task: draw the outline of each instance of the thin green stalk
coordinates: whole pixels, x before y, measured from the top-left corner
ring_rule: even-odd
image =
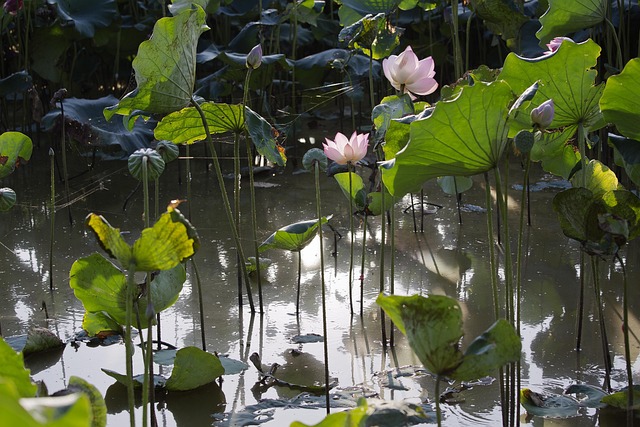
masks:
[[[491,188],[488,173],[484,173],[486,192],[486,209],[488,237],[488,241],[490,261],[491,282],[494,308],[494,317],[496,321],[499,317],[498,284],[497,267],[495,257],[495,243],[493,225]]]
[[[50,242],[49,265],[49,285],[50,291],[53,291],[54,284],[53,277],[53,254],[55,234],[55,157],[54,159],[55,154],[53,148],[49,148],[50,166],[50,187],[51,191],[50,200]]]
[[[297,288],[296,309],[296,317],[300,316],[299,315],[300,300],[301,286],[301,251],[297,251],[297,261],[298,259],[297,266]]]
[[[254,180],[253,167],[251,145],[249,139],[246,139],[247,156],[249,163],[250,196],[251,202],[251,219],[252,223],[254,248],[256,265],[256,270],[258,290],[259,306],[259,312],[264,313],[263,302],[263,297],[261,277],[260,257],[258,240],[257,225],[257,219]]]
[[[192,182],[191,165],[190,146],[187,144],[185,147],[185,152],[186,166],[185,164],[186,172],[187,199],[189,202],[189,207],[188,218],[190,222],[192,219],[191,211],[192,193]]]
[[[320,242],[321,287],[322,297],[322,310],[323,332],[324,338],[323,343],[324,359],[325,391],[326,413],[330,414],[329,371],[328,335],[327,319],[326,300],[325,267],[324,262],[323,234],[322,227],[321,205],[320,194],[320,168],[318,163],[314,161],[315,177],[316,203],[318,222],[318,231]]]
[[[395,199],[390,210],[391,214],[390,235],[391,244],[390,255],[390,294],[394,296],[395,288],[395,211],[394,207],[395,203]],[[394,347],[395,344],[394,339],[394,335],[395,327],[393,323],[394,322],[390,322],[390,346]]]
[[[60,100],[61,116],[61,147],[62,157],[63,171],[65,194],[65,200],[68,206],[67,207],[69,219],[70,224],[73,224],[73,220],[71,212],[70,194],[68,178],[68,172],[66,152],[66,140],[65,117],[62,97]]]
[[[630,348],[629,331],[629,318],[628,295],[628,286],[626,270],[622,256],[621,258],[618,252],[615,256],[619,262],[621,266],[623,277],[623,326],[625,359],[627,375],[627,425],[633,426],[633,410],[634,402],[633,383]]]
[[[201,280],[197,264],[194,258],[191,258],[191,261],[196,281],[196,286],[198,294],[199,313],[200,319],[200,331],[201,335],[202,347],[203,351],[207,352],[206,339],[205,328],[204,313],[203,296]]]
[[[370,105],[372,109],[376,105],[375,102],[374,88],[373,79],[373,53],[372,51],[373,47],[370,48],[369,61],[369,83]]]
[[[349,271],[349,295],[350,311],[352,315],[354,314],[353,303],[353,292],[352,288],[353,278],[354,250],[354,234],[353,211],[352,188],[352,177],[351,172],[352,166],[351,162],[348,162],[347,165],[349,176],[349,213],[348,211],[349,218],[350,240],[350,248]]]
[[[515,323],[518,336],[521,336],[521,306],[522,264],[524,240],[524,231],[525,203],[528,207],[527,198],[528,191],[527,184],[529,180],[530,166],[530,154],[527,152],[525,160],[525,168],[523,182],[524,183],[521,194],[520,215],[519,219],[518,246],[516,258],[516,289],[515,298],[517,302],[516,307],[516,319]],[[516,364],[516,390],[521,390],[521,362],[519,358]],[[518,425],[520,424],[520,393],[516,393],[516,404],[518,413],[515,418]]]
[[[613,24],[609,19],[605,19],[605,21],[610,30],[613,35],[613,37],[616,47],[617,61],[616,65],[619,70],[621,70],[624,64],[622,54],[620,43],[617,32]],[[623,19],[621,16],[620,20],[622,21]]]
[[[240,190],[241,178],[240,161],[239,132],[234,132],[234,153],[233,157],[234,167],[233,191],[234,205],[234,224],[236,231],[240,239],[241,234],[240,229]],[[237,275],[238,293],[239,307],[242,307],[242,271],[240,265],[244,263],[246,259],[241,259],[238,252],[236,252],[237,257]]]
[[[125,343],[126,367],[127,383],[127,394],[129,417],[130,421],[129,423],[130,427],[135,427],[135,412],[133,378],[133,344],[131,340],[132,321],[133,317],[132,313],[133,309],[133,294],[136,287],[134,279],[135,277],[135,265],[132,263],[128,268],[126,297],[125,328],[125,335],[124,339]]]
[[[380,275],[379,292],[384,293],[385,274],[384,276],[385,263],[386,230],[386,220],[385,216],[386,212],[385,201],[385,188],[383,183],[381,186],[381,232],[380,265],[380,270],[379,277]],[[384,348],[386,348],[387,344],[385,317],[384,309],[380,308],[381,329],[382,343]]]
[[[585,281],[585,276],[584,272],[585,266],[585,261],[584,252],[580,250],[580,293],[578,306],[577,329],[576,351],[580,352],[581,348],[581,343],[583,323],[584,307]]]
[[[455,79],[457,79],[463,75],[463,68],[461,50],[459,35],[459,30],[458,23],[459,25],[458,8],[458,0],[451,0],[451,16],[453,44],[454,61]]]
[[[238,233],[235,225],[230,203],[226,191],[217,152],[214,146],[205,115],[199,104],[192,97],[192,104],[199,114],[201,118],[206,135],[206,141],[212,155],[215,172],[220,188],[226,215],[231,227],[236,247],[241,260],[240,264],[244,280],[246,284],[248,300],[250,305],[251,313],[255,313],[252,293],[245,262],[245,258]]]
[[[364,274],[365,266],[366,246],[367,220],[368,216],[366,210],[365,211],[363,225],[363,233],[362,254],[361,258],[360,281],[360,317],[363,318],[364,293]]]
[[[599,260],[594,256],[590,256],[596,301],[596,305],[598,310],[599,323],[601,331],[601,341],[603,353],[605,372],[605,378],[603,387],[606,391],[611,392],[610,376],[612,368],[611,358],[609,348],[608,337],[606,331],[606,325],[604,317],[604,308],[602,303],[600,286],[599,281]]]
[[[436,381],[435,388],[434,397],[436,405],[436,411],[437,423],[438,427],[442,427],[442,417],[440,403],[440,386],[441,376],[438,374],[436,377]]]

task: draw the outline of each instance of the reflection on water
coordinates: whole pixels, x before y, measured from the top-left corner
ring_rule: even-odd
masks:
[[[190,345],[201,346],[201,327],[205,333],[207,349],[246,361],[252,352],[260,353],[264,365],[278,364],[281,379],[298,384],[321,384],[323,380],[323,343],[294,344],[291,340],[296,334],[322,334],[320,282],[320,246],[317,237],[302,253],[301,317],[295,318],[297,255],[273,249],[264,254],[273,261],[262,277],[265,312],[251,317],[247,305],[238,310],[234,248],[215,180],[201,161],[194,162],[193,198],[181,206],[198,230],[203,244],[196,258],[203,283],[204,326],[200,325],[197,299],[191,270],[178,303],[162,313],[162,340],[180,347]],[[101,250],[84,227],[83,219],[90,211],[102,214],[132,242],[139,234],[141,225],[141,191],[133,193],[124,212],[125,201],[137,184],[120,163],[100,163],[99,169],[72,182],[72,189],[82,194],[70,207],[75,223],[69,226],[66,210],[58,210],[53,275],[55,291],[48,292],[49,222],[46,209],[48,168],[39,166],[37,155],[29,167],[20,169],[7,184],[19,191],[19,206],[3,216],[0,225],[0,267],[3,282],[0,292],[0,319],[3,335],[21,334],[30,326],[47,326],[67,341],[81,328],[83,310],[68,286],[68,272],[74,260]],[[577,381],[600,386],[603,374],[597,310],[591,286],[587,286],[582,351],[575,352],[579,256],[576,245],[562,235],[550,202],[557,189],[551,186],[532,194],[533,225],[525,230],[522,294],[523,386],[554,393]],[[383,350],[379,308],[374,304],[380,285],[381,228],[380,217],[369,217],[364,268],[364,300],[360,302],[360,256],[363,237],[361,223],[355,234],[354,307],[364,303],[364,317],[350,315],[348,279],[349,257],[348,203],[332,178],[322,179],[322,214],[333,214],[332,224],[342,236],[334,247],[334,234],[326,229],[324,251],[326,270],[330,362],[330,375],[338,379],[340,387],[360,386],[386,399],[433,399],[434,378],[424,373],[397,378],[402,387],[383,387],[385,372],[401,366],[421,365],[402,335],[395,331],[396,348]],[[455,201],[429,183],[426,188],[427,199],[444,207],[424,218],[424,233],[415,233],[412,212],[402,213],[411,200],[403,200],[396,206],[395,289],[398,294],[443,294],[459,299],[464,315],[465,346],[493,323],[493,304],[487,246],[486,219],[484,212],[463,212],[463,224],[459,226]],[[237,413],[261,399],[291,399],[297,392],[274,387],[257,392],[251,390],[260,377],[253,366],[241,374],[224,376],[223,381],[189,393],[167,394],[156,405],[161,426],[209,425],[224,412]],[[125,372],[123,345],[92,348],[82,345],[77,349],[69,346],[60,354],[46,360],[29,360],[35,379],[44,380],[51,392],[63,388],[72,374],[95,384],[107,398],[110,425],[125,425],[123,392],[100,368]],[[312,218],[316,214],[312,175],[287,173],[264,178],[256,188],[260,241],[285,224]],[[459,404],[445,406],[446,426],[498,425],[500,417],[498,385],[478,385],[464,392]],[[621,269],[601,261],[604,307],[611,346],[615,354],[613,384],[617,388],[625,384],[621,319]],[[268,426],[283,426],[296,419],[313,424],[322,418],[324,410],[278,410],[263,414]],[[172,199],[186,198],[186,184],[178,182],[179,167],[174,161],[160,179],[161,206]],[[523,424],[566,426],[611,425],[618,421],[599,421],[595,410],[585,410],[582,416],[564,420],[522,420]],[[248,192],[244,190],[241,205],[243,226],[242,239],[248,255],[252,255]],[[638,274],[640,252],[634,244],[624,254],[630,280]],[[639,287],[632,286],[630,328],[639,332]],[[483,184],[478,183],[463,197],[466,204],[484,206]],[[634,372],[640,371],[638,336],[631,337]],[[518,191],[512,191],[511,210],[517,210]],[[390,268],[390,245],[386,244],[386,271]],[[50,319],[39,309],[45,301]],[[257,304],[257,286],[254,280],[254,299]],[[137,372],[143,365],[136,359]]]

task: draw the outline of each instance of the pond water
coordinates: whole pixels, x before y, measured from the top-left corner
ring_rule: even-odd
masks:
[[[322,334],[320,279],[320,246],[317,237],[302,253],[301,317],[295,318],[297,254],[271,250],[264,254],[273,262],[263,275],[264,314],[251,315],[246,299],[239,311],[233,243],[213,172],[207,170],[199,148],[193,148],[193,197],[180,207],[198,230],[202,245],[195,257],[203,284],[204,325],[200,325],[197,292],[191,267],[178,303],[162,313],[162,340],[178,347],[201,346],[204,334],[207,349],[245,361],[256,351],[265,364],[279,363],[278,377],[291,383],[307,385],[323,383],[323,346],[321,342],[297,344],[293,340],[296,335]],[[142,191],[133,193],[124,212],[123,205],[136,185],[124,162],[99,162],[93,170],[71,180],[73,226],[69,224],[67,208],[56,212],[53,291],[49,292],[49,218],[46,205],[49,197],[49,173],[47,149],[37,149],[31,162],[2,183],[16,189],[20,203],[0,221],[0,269],[3,284],[0,288],[0,320],[4,337],[24,333],[32,326],[48,327],[67,343],[80,331],[84,309],[69,287],[67,275],[75,259],[102,251],[82,221],[89,212],[101,213],[112,225],[130,233],[130,242],[139,235],[142,224]],[[525,230],[522,314],[522,385],[539,392],[558,393],[575,382],[602,386],[603,370],[597,313],[592,286],[587,286],[582,350],[576,353],[576,316],[579,293],[579,252],[576,243],[563,236],[551,205],[552,197],[566,185],[534,168],[532,182],[541,184],[531,195],[532,225]],[[324,254],[327,284],[329,369],[340,390],[356,390],[385,399],[433,402],[434,378],[420,369],[407,369],[388,386],[387,378],[405,366],[421,367],[401,333],[395,332],[395,348],[383,348],[379,309],[374,302],[380,287],[381,217],[369,217],[364,264],[364,300],[360,301],[359,279],[363,237],[361,219],[357,219],[353,297],[357,313],[364,303],[364,316],[350,314],[348,281],[349,255],[348,203],[333,178],[321,177],[322,211],[343,238],[335,243],[332,231],[325,230]],[[425,186],[425,201],[442,207],[427,206],[427,214],[416,211],[417,234],[408,196],[396,205],[395,289],[397,294],[444,294],[459,300],[464,314],[465,346],[494,322],[484,211],[473,207],[484,206],[484,184],[478,180],[462,200],[467,205],[459,225],[455,198],[445,195],[432,181]],[[256,415],[244,412],[262,399],[292,399],[300,392],[284,388],[256,389],[259,372],[251,365],[244,373],[224,376],[224,382],[187,393],[174,393],[157,405],[160,426],[208,426],[224,418],[226,425],[240,425]],[[64,388],[70,376],[80,376],[94,385],[106,396],[110,426],[127,425],[126,392],[99,368],[125,372],[124,345],[92,347],[83,344],[28,361],[34,379],[44,381],[51,392]],[[260,241],[282,226],[316,216],[313,175],[293,172],[290,166],[284,173],[259,177],[256,191]],[[501,425],[498,382],[486,383],[461,392],[455,404],[443,405],[445,426]],[[619,266],[601,262],[603,301],[611,348],[615,356],[612,383],[614,390],[625,385],[622,329],[622,274]],[[281,408],[260,411],[264,426],[288,426],[294,419],[314,425],[325,415],[325,409]],[[172,199],[186,198],[184,167],[173,161],[160,179],[160,208]],[[521,417],[521,423],[536,426],[611,426],[618,421],[602,419],[594,409],[585,409],[580,416],[558,420]],[[242,237],[248,255],[252,255],[248,184],[243,183],[242,204],[243,220]],[[631,284],[636,284],[640,258],[639,245],[633,244],[623,251]],[[640,287],[631,286],[631,331],[638,331]],[[640,378],[639,340],[633,334],[631,351],[636,383]],[[515,237],[519,191],[512,188],[509,194]],[[520,179],[519,162],[512,162],[512,182]],[[384,286],[388,291],[389,248],[387,244]],[[256,282],[254,277],[254,301],[258,304]],[[85,167],[74,164],[72,175]],[[45,303],[49,317],[40,309]],[[136,373],[143,366],[136,360]]]

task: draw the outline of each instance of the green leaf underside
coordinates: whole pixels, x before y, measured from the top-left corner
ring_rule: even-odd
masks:
[[[266,157],[271,162],[280,166],[285,166],[286,158],[283,151],[280,150],[276,142],[275,136],[278,132],[265,119],[248,107],[245,107],[246,116],[246,126],[252,141],[258,153]]]
[[[608,122],[613,123],[621,134],[640,142],[640,86],[637,84],[640,79],[640,58],[635,58],[628,62],[620,74],[611,76],[607,81],[600,102],[600,107],[605,118]]]
[[[191,390],[209,383],[224,374],[224,369],[220,361],[216,355],[204,351],[196,347],[186,347],[177,351],[174,363],[174,367],[170,377],[166,383],[166,388],[171,391],[182,391]]]
[[[107,423],[107,409],[106,404],[99,390],[94,386],[83,379],[72,375],[69,380],[69,388],[75,391],[84,393],[90,399],[92,414],[92,427],[106,427]]]
[[[110,319],[121,325],[125,325],[126,313],[126,297],[127,279],[122,272],[100,254],[93,254],[88,257],[82,258],[73,263],[70,273],[70,285],[75,295],[82,303],[88,313],[94,313],[94,315],[84,319],[83,326],[87,332],[95,334],[105,330],[114,330]],[[177,299],[186,278],[185,270],[182,265],[178,265],[172,269],[158,273],[151,282],[151,297],[155,310],[159,312],[171,306]],[[146,298],[141,298],[138,303],[138,310],[142,328],[147,326],[146,315]]]
[[[92,427],[92,410],[89,397],[82,393],[73,393],[62,396],[31,398],[25,398],[11,402],[6,399],[0,399],[0,410],[2,415],[3,425],[26,427]]]
[[[574,168],[581,158],[574,146],[569,143],[570,139],[576,133],[576,126],[570,126],[558,131],[542,133],[542,138],[534,143],[530,153],[530,157],[532,161],[541,162],[542,168],[547,172],[569,179]]]
[[[408,297],[402,296],[386,296],[380,295],[376,301],[390,317],[394,323],[407,337],[411,347],[425,367],[434,374],[441,375],[447,375],[461,363],[463,355],[457,346],[459,341],[463,334],[462,327],[462,313],[457,302],[449,297],[437,295],[431,295],[425,298],[417,295]]]
[[[128,94],[115,106],[104,109],[105,118],[109,119],[115,114],[128,116],[137,111],[143,111],[147,113],[167,114],[185,107],[190,103],[195,81],[195,61],[198,38],[207,29],[205,22],[205,13],[201,7],[195,5],[180,12],[177,16],[162,18],[156,22],[151,39],[141,43],[136,57],[133,62],[136,78],[137,88]]]
[[[367,201],[367,195],[362,178],[357,174],[353,172],[344,172],[333,175],[335,180],[336,180],[348,201],[350,197],[354,205],[359,210],[364,209]],[[351,188],[350,185],[350,181],[349,177],[351,177]]]
[[[0,134],[0,180],[13,172],[17,166],[28,161],[30,159],[32,152],[32,142],[29,137],[19,132],[8,131]]]
[[[166,116],[159,122],[154,131],[155,138],[159,140],[167,140],[177,144],[192,144],[196,142],[205,140],[207,136],[202,121],[201,117],[195,107],[187,107]],[[242,106],[238,104],[228,104],[209,102],[204,102],[200,106],[204,113],[209,130],[212,135],[232,132],[241,133],[244,129],[244,117]]]
[[[525,59],[511,52],[505,60],[503,69],[498,78],[506,81],[516,93],[521,93],[535,83],[539,81],[539,87],[525,114],[521,114],[518,119],[511,122],[509,136],[513,137],[520,129],[530,129],[531,125],[529,115],[530,111],[549,99],[553,99],[555,112],[553,121],[549,128],[557,128],[581,124],[587,129],[595,130],[605,124],[598,104],[605,86],[601,84],[594,86],[597,71],[593,68],[597,63],[601,49],[592,39],[579,44],[566,40],[555,53],[532,59]]]
[[[463,88],[458,97],[452,100],[436,103],[432,114],[428,118],[411,122],[409,143],[396,156],[394,160],[387,162],[382,170],[384,182],[392,196],[399,197],[409,192],[418,190],[425,181],[436,177],[449,175],[470,176],[488,171],[495,167],[502,155],[507,144],[507,123],[508,105],[514,98],[511,88],[503,81],[497,81],[489,84],[478,82],[474,85]]]
[[[609,146],[614,147],[614,158],[617,165],[624,167],[627,174],[636,186],[640,186],[640,142],[636,140],[609,134]]]
[[[281,228],[267,238],[259,247],[260,252],[273,248],[291,251],[300,251],[310,243],[316,235],[318,227],[318,220],[314,219],[291,224]],[[322,225],[328,221],[328,217],[322,217]]]
[[[549,8],[540,18],[541,27],[536,34],[541,46],[543,46],[556,36],[565,36],[576,31],[581,30],[595,26],[602,22],[606,17],[607,2],[604,0],[549,0]]]

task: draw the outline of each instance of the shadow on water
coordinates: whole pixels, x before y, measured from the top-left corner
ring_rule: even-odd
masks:
[[[212,176],[202,160],[194,160],[193,198],[182,206],[190,211],[203,245],[196,257],[203,282],[204,326],[200,325],[197,296],[191,270],[178,302],[162,313],[162,340],[177,346],[200,345],[203,328],[208,349],[249,363],[250,367],[240,374],[224,375],[222,385],[211,384],[187,393],[169,393],[157,404],[159,424],[169,426],[207,425],[224,418],[246,421],[257,414],[239,415],[267,398],[283,404],[260,409],[264,426],[284,426],[296,419],[311,424],[324,417],[324,409],[304,409],[291,401],[299,391],[277,386],[251,391],[261,376],[247,360],[254,351],[260,355],[263,365],[279,364],[278,377],[293,384],[319,385],[323,383],[323,346],[321,342],[296,343],[294,336],[322,333],[320,282],[320,246],[317,239],[302,251],[301,316],[295,319],[297,265],[296,254],[271,250],[263,254],[273,262],[263,273],[264,314],[250,315],[247,305],[238,310],[233,242]],[[599,386],[603,374],[594,292],[588,286],[583,351],[575,352],[579,256],[577,245],[562,235],[550,202],[559,188],[546,185],[532,195],[533,225],[526,230],[523,270],[522,335],[523,341],[522,386],[556,394],[575,381]],[[395,331],[396,347],[383,349],[379,310],[374,301],[379,291],[381,218],[369,217],[365,256],[363,317],[350,314],[348,281],[349,255],[348,204],[334,180],[326,177],[321,183],[323,215],[333,214],[332,224],[342,237],[334,246],[332,233],[325,233],[329,363],[330,376],[337,378],[339,390],[388,399],[408,399],[413,402],[433,401],[434,378],[423,369],[402,335]],[[46,159],[37,151],[30,166],[11,176],[8,184],[21,189],[19,206],[4,215],[0,224],[0,272],[4,280],[0,292],[0,320],[4,336],[20,334],[34,326],[46,326],[68,342],[81,328],[84,310],[68,286],[68,272],[74,260],[100,250],[80,220],[72,225],[57,221],[54,261],[54,293],[48,291],[48,255],[47,176]],[[445,294],[460,301],[464,318],[464,347],[493,323],[493,307],[484,212],[476,208],[463,213],[463,224],[459,226],[455,198],[444,195],[433,183],[426,184],[427,199],[444,207],[424,218],[425,233],[414,233],[412,212],[402,213],[411,202],[408,196],[396,205],[395,293]],[[68,345],[62,353],[29,363],[35,380],[44,380],[50,390],[63,389],[72,374],[93,383],[107,398],[110,426],[127,424],[125,392],[99,369],[125,372],[123,345],[89,348],[83,344],[77,350]],[[124,212],[122,206],[136,184],[122,163],[105,163],[70,183],[76,195],[72,208],[74,218],[82,218],[92,211],[103,215],[127,237],[140,234],[142,193],[133,193]],[[315,203],[312,175],[287,173],[263,177],[257,186],[258,232],[262,239],[284,225],[315,217]],[[445,405],[445,426],[495,426],[501,421],[497,382],[478,384],[463,392],[454,404]],[[621,270],[603,263],[603,294],[612,350],[614,355],[613,387],[625,385],[621,322]],[[590,409],[580,416],[564,420],[531,419],[531,425],[584,426],[618,426],[620,421]],[[186,186],[178,184],[178,166],[172,163],[160,178],[161,207],[172,199],[186,198]],[[242,241],[251,249],[248,190],[242,193]],[[636,243],[624,250],[630,279],[638,275],[640,252]],[[639,332],[640,288],[632,287],[630,329]],[[483,206],[485,194],[481,183],[463,196],[469,206]],[[632,336],[633,366],[638,373],[639,341]],[[361,254],[362,227],[355,231],[357,265]],[[354,306],[360,306],[359,280],[353,281]],[[49,319],[39,309],[44,301],[48,307]],[[533,182],[550,180],[539,173]],[[519,191],[513,190],[508,194],[517,201]],[[136,373],[143,365],[136,359]],[[387,271],[390,257],[387,243]]]

